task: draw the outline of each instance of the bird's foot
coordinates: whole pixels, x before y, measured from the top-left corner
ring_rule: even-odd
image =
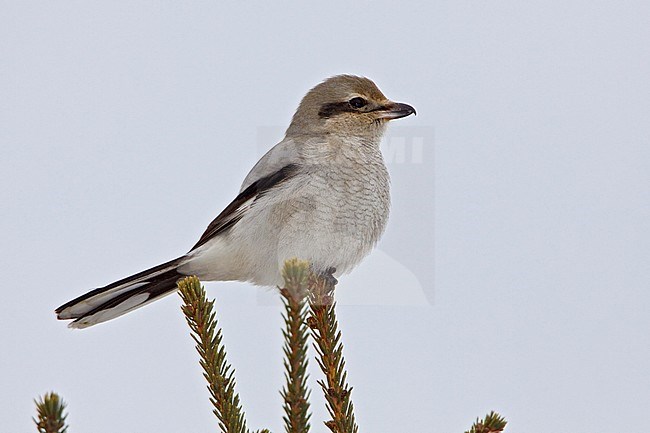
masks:
[[[334,276],[335,271],[336,273],[336,268],[334,267],[328,267],[321,275],[321,277],[327,281],[333,287],[337,285],[338,281]]]

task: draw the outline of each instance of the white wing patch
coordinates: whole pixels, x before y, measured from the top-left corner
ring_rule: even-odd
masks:
[[[241,218],[246,212],[246,211],[250,209],[253,203],[257,199],[258,193],[244,202],[233,212],[225,218],[224,217],[223,224],[224,226],[229,224],[230,222],[235,221]]]

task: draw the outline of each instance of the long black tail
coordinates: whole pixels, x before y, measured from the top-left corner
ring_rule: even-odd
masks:
[[[104,287],[95,289],[64,304],[55,310],[58,319],[65,320],[74,319],[68,326],[72,328],[85,328],[118,317],[175,291],[177,281],[185,276],[177,272],[177,268],[182,259],[178,258],[113,283]]]

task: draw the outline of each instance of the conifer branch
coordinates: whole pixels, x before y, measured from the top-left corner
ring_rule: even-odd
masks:
[[[507,423],[504,418],[497,413],[492,410],[482,421],[477,418],[476,422],[472,425],[471,429],[464,433],[499,433],[503,431]]]
[[[226,350],[222,343],[222,331],[218,328],[214,310],[214,301],[208,301],[204,290],[197,277],[188,277],[178,282],[179,293],[183,301],[182,311],[192,332],[192,337],[196,343],[196,348],[200,356],[200,364],[204,371],[204,376],[208,383],[208,388],[211,396],[210,400],[214,407],[213,413],[217,416],[222,433],[248,433],[239,397],[235,391],[235,385],[234,370],[226,360]]]
[[[334,292],[336,281],[331,274],[313,274],[308,262],[293,259],[286,262],[282,273],[286,286],[280,290],[285,307],[284,322],[285,385],[282,390],[285,428],[286,433],[309,433],[311,416],[309,403],[310,391],[307,385],[308,347],[309,327],[314,341],[318,364],[326,379],[317,381],[325,396],[326,406],[331,419],[324,423],[332,433],[358,433],[351,398],[352,387],[348,384],[340,332],[335,312]],[[226,359],[226,350],[222,342],[222,332],[218,325],[214,309],[214,300],[208,301],[204,290],[197,277],[188,277],[178,282],[179,293],[183,302],[182,309],[196,345],[210,394],[210,399],[222,433],[249,433],[239,397],[235,391],[234,370]],[[33,419],[39,433],[67,433],[65,404],[56,393],[51,392],[36,400],[37,418]],[[502,433],[507,423],[503,417],[493,411],[482,419],[478,419],[466,433]],[[271,433],[266,429],[260,429],[254,433]]]
[[[351,398],[352,387],[347,384],[346,378],[345,363],[342,352],[341,333],[338,329],[338,325],[335,312],[334,292],[336,280],[331,276],[316,275],[312,273],[309,282],[309,293],[310,315],[307,322],[312,331],[312,335],[315,341],[315,346],[318,356],[317,362],[325,376],[325,381],[321,380],[318,382],[324,392],[327,408],[332,419],[324,423],[333,433],[357,433],[358,429],[355,420]]]
[[[66,433],[68,427],[66,426],[65,421],[68,415],[64,412],[66,405],[62,400],[55,392],[46,393],[46,394],[38,400],[34,400],[37,410],[37,418],[33,419],[37,427],[38,433]]]
[[[293,259],[285,262],[282,274],[285,282],[285,287],[280,289],[285,309],[283,316],[285,325],[283,332],[284,340],[284,362],[286,383],[281,392],[284,402],[284,421],[286,433],[308,433],[310,428],[309,421],[310,417],[309,392],[307,384],[308,376],[307,372],[308,360],[307,356],[309,331],[306,325],[307,317],[307,300],[309,273],[309,266],[308,262]]]

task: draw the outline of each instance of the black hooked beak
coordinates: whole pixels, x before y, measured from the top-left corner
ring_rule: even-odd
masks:
[[[388,102],[388,103],[379,108],[377,111],[379,115],[379,118],[391,120],[392,119],[396,119],[408,116],[412,114],[416,114],[416,110],[411,106],[407,104],[401,103],[392,102]]]

